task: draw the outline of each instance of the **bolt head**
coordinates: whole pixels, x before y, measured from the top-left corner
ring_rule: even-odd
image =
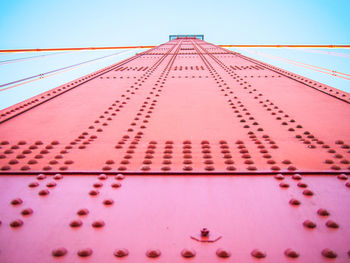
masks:
[[[309,220],[305,220],[303,223],[303,225],[304,227],[312,229],[316,227],[316,225],[313,221]]]
[[[10,223],[10,227],[14,228],[21,227],[23,225],[23,221],[21,219],[17,219],[11,222]]]
[[[206,228],[202,228],[200,232],[201,232],[201,236],[204,237],[205,237],[209,236],[209,232],[211,232]]]
[[[150,249],[146,252],[146,256],[150,258],[156,258],[160,256],[161,254],[160,250],[156,249]]]
[[[184,249],[181,251],[181,255],[185,258],[190,258],[195,257],[196,253],[194,249]]]
[[[115,255],[113,256],[120,257],[125,257],[129,255],[129,251],[128,250],[124,248],[119,248],[121,249],[116,249],[113,254]]]
[[[23,203],[22,199],[18,198],[16,198],[12,200],[11,203],[13,205],[19,205]]]
[[[92,249],[88,248],[84,248],[86,249],[82,249],[77,252],[78,256],[83,257],[90,257],[88,256],[92,255],[93,252]]]
[[[339,228],[338,222],[337,224],[336,222],[332,220],[329,220],[325,223],[328,228],[333,228],[334,229]]]
[[[21,213],[23,216],[30,215],[33,213],[33,209],[29,208],[25,208],[27,209],[23,209]]]
[[[264,258],[266,257],[266,253],[260,250],[256,249],[254,249],[251,253],[252,256],[256,258]]]
[[[105,226],[105,222],[102,220],[97,220],[92,223],[92,227],[97,228],[101,228]]]
[[[299,253],[298,253],[294,250],[290,248],[289,248],[287,249],[286,249],[284,253],[287,257],[291,258],[295,258],[299,257]]]
[[[231,256],[231,255],[230,251],[220,248],[218,250],[217,248],[216,254],[218,257],[223,258],[227,258]]]
[[[122,180],[126,177],[122,174],[119,174],[115,176],[115,179],[118,180]]]
[[[57,257],[61,257],[67,254],[67,252],[68,252],[66,248],[62,247],[58,248],[57,248],[52,251],[52,256]]]
[[[336,258],[337,256],[337,254],[332,250],[328,248],[324,248],[326,249],[323,249],[321,253],[324,257],[329,258]]]
[[[329,216],[330,214],[328,210],[321,208],[317,210],[317,214],[321,216]]]

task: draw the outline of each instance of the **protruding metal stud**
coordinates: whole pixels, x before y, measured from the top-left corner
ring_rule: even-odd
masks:
[[[286,249],[284,253],[287,257],[291,258],[295,258],[299,257],[299,253],[298,253],[294,250],[290,248],[289,248],[287,249]]]
[[[292,205],[299,205],[302,203],[298,200],[296,199],[292,199],[288,202]]]
[[[68,252],[66,248],[62,247],[61,248],[57,248],[52,251],[52,256],[57,257],[61,257],[67,254],[67,252]]]
[[[114,254],[114,256],[118,257],[122,258],[120,257],[125,257],[129,255],[129,251],[128,250],[124,248],[119,248],[121,249],[116,249],[113,254]]]
[[[39,183],[37,182],[32,182],[27,185],[31,188],[34,188],[39,186]]]
[[[161,251],[158,249],[150,249],[146,252],[146,256],[150,258],[156,258],[160,256],[161,255]]]
[[[88,215],[89,214],[89,210],[85,208],[78,210],[77,213],[80,217],[81,216]]]
[[[218,257],[223,258],[227,258],[231,256],[231,255],[230,251],[220,248],[218,250],[217,248],[216,254]]]
[[[324,248],[326,249],[323,249],[321,253],[324,257],[329,258],[336,258],[337,256],[336,252],[335,252],[332,250],[328,248]]]
[[[312,229],[316,227],[316,225],[313,221],[309,220],[305,220],[303,223],[303,225],[304,227]]]
[[[283,180],[285,177],[281,174],[277,174],[273,177],[278,180]]]
[[[17,219],[10,222],[10,227],[15,228],[21,227],[23,225],[23,221],[21,219]]]
[[[91,256],[93,252],[92,249],[88,248],[84,248],[86,249],[82,249],[77,252],[78,256],[83,257],[87,257]]]
[[[29,208],[25,208],[27,209],[23,209],[21,212],[22,215],[24,216],[31,215],[33,213],[33,209]]]
[[[50,193],[49,190],[45,189],[41,190],[40,190],[38,194],[41,196],[45,196],[49,194]]]
[[[92,223],[92,227],[97,228],[101,228],[105,226],[105,222],[102,220],[97,220]]]
[[[314,195],[314,194],[311,190],[307,189],[306,188],[303,192],[303,195],[310,196]]]
[[[181,255],[185,258],[190,258],[195,257],[196,253],[194,249],[184,249],[181,251]]]
[[[114,200],[110,199],[105,199],[103,202],[103,204],[109,206],[114,204]]]
[[[16,198],[12,200],[11,203],[13,205],[19,205],[23,203],[23,200],[20,198]]]
[[[332,220],[328,220],[325,224],[328,228],[333,228],[334,229],[339,228],[338,222],[337,224],[336,222]]]
[[[251,253],[252,256],[256,258],[264,258],[266,257],[266,253],[260,250],[256,249],[254,249]]]
[[[115,177],[116,180],[122,180],[126,177],[122,174],[117,174]]]
[[[75,220],[74,220],[70,222],[70,226],[74,228],[76,228],[82,226],[83,222],[79,219]]]
[[[329,216],[330,214],[328,210],[321,208],[317,210],[317,214],[321,216]]]

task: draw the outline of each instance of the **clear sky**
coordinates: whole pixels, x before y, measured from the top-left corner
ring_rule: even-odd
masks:
[[[149,1],[135,0],[131,1],[107,0],[94,1],[90,0],[11,0],[0,0],[0,49],[66,47],[137,45],[155,45],[167,42],[169,34],[204,34],[206,40],[215,44],[350,44],[350,0],[296,0],[292,1],[254,0],[221,0],[209,1],[205,0]],[[107,54],[115,53],[116,51],[101,52],[102,51],[73,54],[65,54],[34,60],[11,64],[0,64],[0,84],[60,67],[73,64]],[[126,56],[117,56],[96,64],[87,66],[82,70],[78,70],[53,77],[49,81],[45,79],[7,91],[0,92],[0,109],[5,107],[94,70],[120,60]],[[313,54],[302,51],[282,51],[284,56],[304,62],[322,66],[339,71],[350,73],[349,58],[331,56],[324,54]],[[309,77],[326,82],[338,88],[349,91],[350,81],[332,80],[332,77],[325,80],[317,74],[305,70],[301,71]],[[29,54],[0,55],[0,61],[15,58],[37,55],[34,52]],[[274,62],[275,65],[291,70],[290,66],[282,63]],[[349,53],[348,50],[335,50],[336,52]],[[262,52],[276,52],[269,49]]]

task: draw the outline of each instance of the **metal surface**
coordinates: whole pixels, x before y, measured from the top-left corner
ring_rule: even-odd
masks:
[[[176,39],[1,111],[0,198],[0,262],[112,262],[120,260],[127,262],[223,262],[348,262],[350,258],[350,181],[348,183],[350,138],[350,94],[197,39]]]

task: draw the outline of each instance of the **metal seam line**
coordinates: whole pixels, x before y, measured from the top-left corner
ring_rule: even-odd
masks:
[[[148,46],[125,46],[103,47],[88,47],[66,48],[47,48],[25,49],[6,49],[0,50],[0,53],[5,53],[28,52],[34,52],[55,51],[66,51],[89,50],[97,50],[120,49],[135,49],[139,48],[141,49],[148,48],[152,48],[157,47],[154,45],[150,45]],[[339,48],[350,48],[350,45],[244,45],[246,44],[239,45],[241,44],[233,45],[226,44],[224,45],[218,45],[216,46],[225,47],[230,47],[234,48],[236,47],[271,48],[332,48],[330,49]]]
[[[94,59],[86,61],[76,64],[58,69],[54,70],[44,73],[39,74],[29,77],[19,80],[7,83],[0,85],[0,87],[9,86],[7,85],[16,84],[9,87],[4,88],[0,89],[0,92],[6,90],[22,85],[38,80],[48,77],[71,70],[84,65],[92,63],[96,61],[125,53],[129,51],[130,53],[130,50],[125,50],[127,51],[124,51],[109,55]]]

